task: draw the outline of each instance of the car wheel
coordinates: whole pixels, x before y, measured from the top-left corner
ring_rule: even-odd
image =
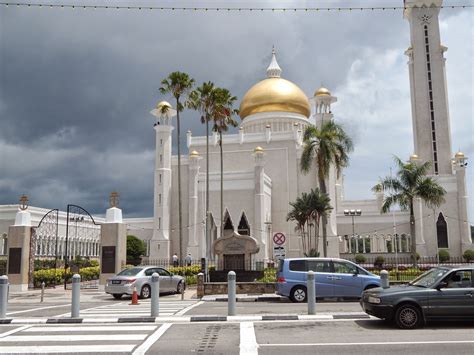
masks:
[[[121,299],[121,298],[123,294],[112,294],[112,296],[116,299]]]
[[[410,304],[406,304],[397,308],[395,316],[395,321],[398,327],[402,329],[414,329],[420,326],[423,321],[421,312],[418,307]]]
[[[144,285],[141,290],[140,297],[143,298],[149,298],[151,295],[151,291],[150,286],[146,285]]]
[[[307,300],[307,291],[306,287],[302,286],[295,286],[291,291],[290,295],[290,299],[294,302],[299,303],[306,302]]]
[[[177,290],[176,293],[179,294],[183,293],[185,288],[184,286],[184,282],[182,281],[180,281],[177,286]]]

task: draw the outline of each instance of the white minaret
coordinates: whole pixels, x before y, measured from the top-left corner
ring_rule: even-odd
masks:
[[[337,97],[332,96],[330,91],[326,87],[321,87],[315,91],[314,96],[311,101],[312,101],[312,107],[314,119],[317,126],[320,127],[322,122],[332,120],[333,116],[331,109],[331,104],[337,102]]]
[[[175,116],[176,112],[169,103],[165,101],[160,101],[155,108],[150,113],[157,118],[154,127],[156,134],[155,164],[154,181],[154,225],[153,236],[150,245],[150,259],[161,258],[170,258],[170,217],[171,205],[171,183],[172,175],[171,166],[172,144],[172,129],[171,118]]]
[[[405,53],[409,58],[409,69],[413,128],[415,153],[419,156],[420,160],[432,162],[431,174],[436,175],[452,174],[451,161],[452,157],[451,150],[451,140],[445,71],[445,63],[444,52],[448,49],[440,43],[439,17],[440,8],[443,0],[404,0],[405,9],[404,14],[410,25],[410,32],[411,44]]]

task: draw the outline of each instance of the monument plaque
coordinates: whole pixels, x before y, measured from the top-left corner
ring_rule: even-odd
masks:
[[[114,246],[103,246],[102,249],[102,273],[111,273],[115,274],[116,272],[115,267],[116,251],[116,247]]]
[[[20,274],[21,272],[21,258],[22,248],[9,248],[9,255],[8,270],[8,274]]]

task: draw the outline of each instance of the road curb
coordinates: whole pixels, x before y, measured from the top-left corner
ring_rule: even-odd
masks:
[[[351,313],[349,314],[326,314],[308,315],[286,314],[277,314],[257,315],[247,314],[232,316],[204,315],[169,317],[171,316],[157,317],[131,317],[109,318],[17,318],[13,318],[0,319],[0,324],[92,324],[102,323],[106,324],[117,323],[158,323],[171,322],[175,323],[206,322],[229,322],[252,321],[320,321],[370,319],[371,317],[364,313]]]

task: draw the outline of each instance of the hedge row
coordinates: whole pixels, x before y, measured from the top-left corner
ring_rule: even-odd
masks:
[[[64,269],[44,269],[42,270],[38,270],[33,273],[33,279],[34,287],[40,287],[42,282],[45,282],[45,285],[48,286],[56,285],[64,283]],[[87,267],[80,269],[79,273],[81,277],[81,281],[86,281],[98,279],[100,271],[98,266],[91,267]],[[66,278],[67,282],[71,282],[73,274],[69,268],[66,271]]]

